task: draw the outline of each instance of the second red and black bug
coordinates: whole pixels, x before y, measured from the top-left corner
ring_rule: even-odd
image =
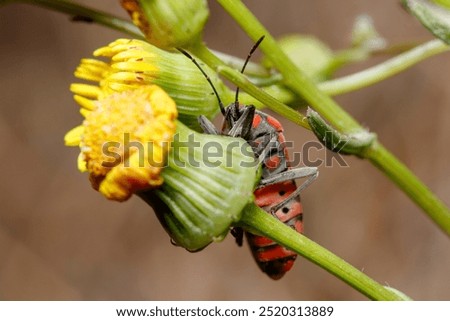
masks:
[[[205,133],[244,138],[252,148],[255,156],[261,164],[262,170],[261,179],[254,193],[256,204],[267,212],[295,230],[300,234],[303,230],[303,211],[299,193],[313,182],[318,176],[318,170],[314,167],[291,168],[282,127],[280,123],[273,117],[257,110],[253,105],[240,106],[238,98],[239,87],[236,91],[236,97],[234,102],[225,108],[211,81],[195,59],[185,51],[180,48],[181,52],[191,59],[204,75],[210,84],[218,100],[221,112],[224,117],[224,121],[220,132],[206,117],[202,116],[198,120]],[[245,232],[247,240],[254,258],[261,270],[273,279],[280,279],[285,273],[291,269],[296,258],[296,253],[287,249],[268,238]],[[238,227],[232,230],[238,244],[242,245],[244,231]],[[252,54],[265,37],[261,37],[252,48],[241,70],[243,73]],[[298,187],[294,181],[299,178],[307,179]]]

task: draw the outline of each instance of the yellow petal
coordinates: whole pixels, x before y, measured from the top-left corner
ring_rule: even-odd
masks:
[[[95,56],[99,56],[112,57],[114,54],[113,50],[108,46],[106,46],[104,47],[98,48],[98,49],[94,51],[93,55]]]
[[[80,65],[76,69],[74,73],[76,77],[86,80],[90,81],[99,82],[109,73],[110,69],[110,65],[102,61],[93,59],[82,59]]]
[[[93,111],[83,108],[81,108],[80,111],[81,115],[85,118]]]
[[[133,193],[139,190],[160,186],[164,181],[160,175],[162,168],[158,167],[148,167],[150,166],[143,167],[141,163],[143,162],[142,157],[139,153],[134,153],[129,159],[129,163],[126,165],[123,163],[115,167],[111,170],[100,184],[99,191],[110,200],[123,201],[127,200]]]
[[[154,73],[158,71],[158,69],[154,63],[152,64],[145,61],[125,61],[127,62],[122,62],[114,63],[112,66],[113,69],[132,72],[152,72]]]
[[[84,126],[80,125],[67,132],[64,138],[65,144],[67,146],[79,146],[81,141],[82,136],[84,132]]]
[[[74,99],[79,105],[88,110],[94,110],[96,107],[95,101],[88,99],[82,96],[76,95],[74,95]]]
[[[80,172],[86,172],[87,170],[86,163],[84,159],[84,157],[82,153],[80,153],[77,159],[77,165]]]
[[[122,72],[117,72],[111,75],[108,79],[108,81],[121,82],[131,82],[136,81],[137,76],[136,73],[132,72],[128,72],[120,71]]]
[[[90,99],[98,99],[101,94],[101,89],[97,86],[85,84],[75,83],[74,83],[70,85],[70,91],[77,95],[83,96]]]
[[[108,83],[108,88],[113,91],[116,92],[121,92],[129,90],[138,88],[139,85],[137,84],[126,84],[114,82],[110,82],[112,83]]]
[[[121,52],[120,52],[113,57],[113,61],[117,62],[122,61],[136,60],[140,60],[143,58],[157,59],[158,57],[157,53],[151,51],[143,50],[143,48],[137,48],[135,49],[131,49]]]

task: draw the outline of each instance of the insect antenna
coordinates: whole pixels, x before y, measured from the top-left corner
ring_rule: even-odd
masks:
[[[179,51],[192,61],[202,73],[205,77],[208,82],[212,88],[215,95],[218,101],[221,113],[223,114],[221,115],[225,115],[225,109],[223,104],[217,91],[212,82],[210,78],[206,73],[195,59],[187,52],[183,49],[181,48],[177,48],[178,52]]]
[[[241,70],[241,73],[243,73],[252,55],[258,47],[263,40],[264,40],[265,36],[263,35],[262,37],[258,39],[258,41],[254,44],[249,53],[247,57]],[[235,108],[238,108],[239,106],[238,95],[239,97],[239,88],[238,86],[236,90],[235,101]]]

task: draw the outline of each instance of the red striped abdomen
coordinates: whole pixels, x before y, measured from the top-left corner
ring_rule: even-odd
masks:
[[[267,275],[273,279],[280,279],[286,272],[290,270],[297,256],[295,252],[289,250],[279,245],[266,237],[256,235],[246,232],[246,236],[253,255],[258,265]],[[255,191],[256,203],[261,208],[270,213],[271,208],[287,198],[296,189],[296,185],[294,181],[287,181],[260,188]],[[303,229],[302,216],[303,211],[299,196],[289,202],[275,213],[276,216],[280,221],[296,230],[297,232],[302,233]]]

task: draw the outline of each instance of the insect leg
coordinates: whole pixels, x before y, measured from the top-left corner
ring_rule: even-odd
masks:
[[[315,167],[300,167],[302,168],[297,168],[286,171],[261,180],[258,186],[258,188],[282,182],[295,179],[302,178],[307,178],[307,180],[305,181],[292,193],[285,199],[276,205],[272,207],[271,212],[274,213],[276,212],[286,204],[294,198],[298,196],[302,190],[306,189],[318,176],[318,169]]]
[[[235,227],[231,229],[231,233],[232,235],[235,239],[238,246],[242,246],[243,242],[243,238],[244,232],[242,228],[238,227]]]
[[[267,157],[270,153],[272,147],[276,146],[276,141],[277,143],[278,137],[275,135],[270,135],[270,139],[264,147],[262,151],[260,153],[258,157],[258,164],[260,164],[264,162]]]
[[[219,135],[219,133],[215,126],[214,125],[209,119],[202,115],[198,117],[198,121],[201,128],[203,129],[204,133],[208,134]]]
[[[255,107],[252,105],[248,105],[250,106],[245,106],[242,111],[242,113],[238,120],[235,122],[233,126],[228,133],[229,136],[236,137],[241,137],[246,140],[248,140],[248,137],[252,128],[253,119],[255,114]]]

